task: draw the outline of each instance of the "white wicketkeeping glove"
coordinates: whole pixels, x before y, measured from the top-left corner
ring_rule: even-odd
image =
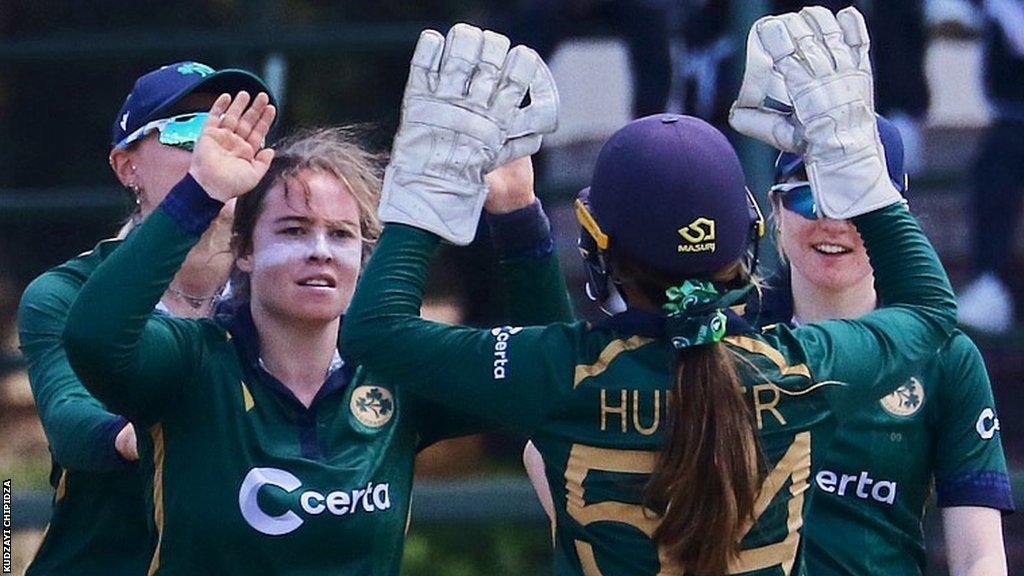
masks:
[[[796,134],[802,134],[805,164],[818,207],[826,217],[845,219],[878,209],[903,200],[888,176],[884,151],[877,130],[873,99],[873,82],[869,54],[869,36],[863,17],[855,8],[844,9],[834,16],[826,8],[810,7],[801,11],[763,20],[756,25],[758,42],[774,63],[774,68],[782,77],[794,108]]]
[[[774,62],[761,44],[757,31],[760,24],[774,17],[770,16],[759,19],[751,28],[747,40],[746,63],[741,86],[736,100],[730,109],[729,122],[734,129],[743,134],[764,142],[777,149],[790,152],[802,152],[802,129],[792,115],[793,108],[781,74],[774,69]]]
[[[472,242],[488,190],[483,176],[494,168],[516,158],[535,153],[540,148],[542,134],[552,132],[557,126],[558,96],[551,73],[537,53],[522,45],[509,50],[510,43],[506,36],[457,23],[444,38],[433,29],[422,32],[414,52],[402,106],[402,116],[385,176],[380,207],[381,221],[412,225],[431,232],[459,246]],[[524,108],[519,107],[529,89],[531,104]]]

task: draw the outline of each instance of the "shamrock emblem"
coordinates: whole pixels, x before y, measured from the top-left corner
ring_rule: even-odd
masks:
[[[880,402],[883,408],[891,414],[897,416],[909,416],[917,412],[923,404],[925,399],[925,392],[921,382],[917,377],[912,377],[909,381],[890,394],[882,398]]]
[[[187,62],[177,67],[176,71],[184,75],[196,73],[204,77],[214,73],[214,69],[204,64],[193,62]]]
[[[360,386],[353,392],[350,403],[350,408],[353,415],[363,425],[375,428],[385,425],[392,418],[395,408],[393,393],[387,389],[373,384]]]
[[[374,387],[369,390],[364,397],[359,398],[356,403],[358,409],[364,412],[371,411],[378,417],[385,417],[390,413],[393,407],[391,399],[385,396],[379,387]]]

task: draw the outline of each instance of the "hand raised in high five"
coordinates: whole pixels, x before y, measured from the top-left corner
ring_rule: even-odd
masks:
[[[825,8],[807,7],[798,12],[763,18],[754,24],[747,50],[754,55],[747,62],[755,67],[747,72],[750,87],[765,82],[759,89],[750,88],[747,101],[736,100],[731,118],[733,128],[785,150],[802,151],[818,209],[827,217],[838,219],[850,218],[899,202],[901,197],[888,176],[884,149],[878,134],[874,112],[873,81],[869,55],[870,40],[863,16],[854,8],[847,8],[834,15]],[[780,77],[793,109],[788,114],[766,97],[758,103],[757,96],[775,91]],[[770,75],[765,68],[765,56],[771,60]]]
[[[276,108],[269,103],[269,96],[261,92],[252,101],[248,92],[242,91],[233,98],[228,94],[221,94],[214,103],[193,152],[189,173],[204,189],[210,197],[225,202],[246,193],[256,186],[268,169],[274,156],[274,150],[265,147],[265,139],[276,114]]]
[[[402,106],[402,116],[383,185],[380,213],[381,221],[410,225],[430,231],[457,245],[466,245],[473,240],[487,191],[483,176],[495,167],[538,151],[543,134],[553,131],[557,124],[558,96],[550,71],[536,52],[522,45],[509,49],[510,40],[500,34],[457,23],[445,37],[433,30],[423,31],[415,49]],[[521,105],[528,90],[531,104]]]

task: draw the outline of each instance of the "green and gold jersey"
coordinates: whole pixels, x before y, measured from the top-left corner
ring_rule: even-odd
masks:
[[[582,323],[523,328],[505,327],[486,331],[431,323],[418,317],[423,283],[437,236],[408,226],[390,224],[386,228],[346,316],[340,347],[348,360],[362,363],[381,380],[458,410],[462,410],[529,435],[543,456],[556,510],[555,565],[556,574],[623,575],[681,574],[686,571],[657,550],[650,537],[658,521],[657,510],[644,510],[641,492],[663,443],[674,353],[665,333],[663,316],[632,310],[595,327]],[[742,536],[742,554],[729,571],[734,574],[767,575],[803,573],[800,538],[811,473],[811,447],[815,434],[830,428],[836,417],[891,390],[888,383],[904,381],[919,363],[933,354],[955,327],[955,304],[944,271],[913,217],[900,205],[855,218],[872,258],[879,289],[892,305],[856,321],[834,321],[792,329],[783,325],[767,332],[744,331],[742,321],[733,315],[725,344],[746,361],[737,364],[759,436],[765,480],[757,500],[756,520]]]
[[[204,227],[216,216],[218,208],[189,177],[185,179],[153,214],[91,276],[70,313],[65,336],[68,358],[86,386],[112,409],[131,418],[140,431],[140,452],[152,524],[158,539],[148,573],[162,575],[393,575],[399,573],[403,536],[408,520],[415,451],[434,440],[481,429],[476,419],[373,378],[351,363],[334,369],[308,408],[260,365],[256,333],[246,305],[223,309],[214,320],[188,320],[148,315]],[[531,269],[518,276],[553,279],[552,292],[565,293],[555,261],[549,258],[510,264]],[[533,297],[523,289],[512,293]]]
[[[27,362],[30,385],[51,453],[51,484],[54,490],[51,518],[41,545],[26,572],[28,576],[75,574],[86,576],[105,576],[109,574],[144,575],[155,542],[147,530],[142,492],[143,483],[137,465],[123,461],[114,448],[114,438],[128,421],[113,413],[86,391],[68,364],[61,339],[68,313],[83,284],[96,267],[119,245],[119,241],[104,241],[88,252],[48,271],[33,281],[23,293],[18,313],[20,346]]]
[[[938,507],[977,506],[1009,511],[1014,508],[990,382],[981,353],[967,336],[957,330],[932,359],[913,373],[897,390],[875,402],[866,403],[846,416],[829,443],[819,434],[812,445],[812,476],[811,505],[805,520],[805,558],[810,575],[852,575],[870,574],[919,575],[925,571],[926,557],[922,527],[925,506],[934,485]],[[786,270],[761,297],[751,302],[751,316],[765,322],[790,322],[793,316],[792,299]]]
[[[830,444],[811,447],[815,457],[811,506],[805,523],[806,561],[810,575],[851,575],[868,574],[923,575],[926,559],[921,521],[934,482],[938,507],[977,506],[1012,511],[1013,503],[991,387],[980,352],[967,336],[957,332],[928,364],[913,373],[896,391],[851,413],[841,424]]]

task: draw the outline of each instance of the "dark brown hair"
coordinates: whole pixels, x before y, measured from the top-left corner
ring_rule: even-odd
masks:
[[[722,342],[680,349],[676,354],[664,445],[660,452],[644,493],[646,508],[662,512],[661,520],[653,535],[655,541],[675,563],[700,576],[727,575],[729,562],[738,558],[741,532],[752,521],[761,478],[752,414],[743,396],[742,383],[736,367],[737,360]],[[663,304],[665,287],[673,284],[634,269],[627,274],[628,280],[639,284],[654,304]],[[737,287],[752,281],[745,265],[738,260],[709,278],[722,286]]]
[[[274,146],[276,154],[268,171],[255,188],[237,200],[232,230],[232,251],[237,259],[252,252],[253,234],[257,220],[262,211],[267,194],[276,184],[284,181],[286,197],[291,191],[290,182],[295,182],[298,189],[305,189],[300,176],[305,172],[319,172],[329,174],[344,183],[358,206],[362,243],[362,260],[364,267],[380,234],[381,226],[377,214],[382,178],[383,155],[371,152],[362,146],[358,140],[361,130],[351,126],[312,129],[301,131],[281,141]],[[250,295],[249,276],[235,267],[231,275],[233,300],[248,300]]]

